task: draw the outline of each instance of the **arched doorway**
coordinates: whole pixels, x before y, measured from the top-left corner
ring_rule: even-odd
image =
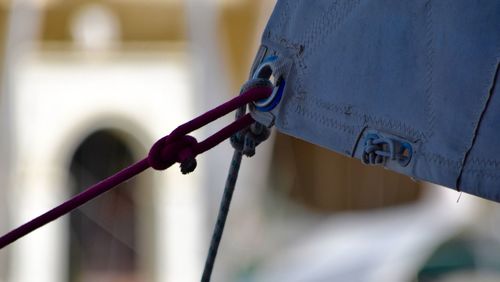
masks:
[[[138,221],[139,205],[133,190],[137,187],[138,179],[132,179],[79,208],[70,215],[69,232],[69,262],[68,281],[80,282],[93,281],[143,281],[139,278],[140,259],[138,231],[139,227]],[[81,143],[74,153],[70,165],[70,173],[73,184],[71,193],[75,194],[132,163],[135,160],[131,149],[118,133],[108,130],[101,130],[90,135]]]

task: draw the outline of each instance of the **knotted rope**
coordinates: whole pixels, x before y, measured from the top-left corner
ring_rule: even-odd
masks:
[[[152,147],[147,157],[98,183],[56,207],[3,235],[0,239],[0,249],[1,249],[22,237],[44,225],[64,215],[118,185],[128,180],[151,167],[157,170],[164,170],[176,163],[180,163],[182,173],[186,174],[193,171],[196,167],[196,156],[209,150],[236,133],[249,127],[254,121],[250,114],[243,115],[235,121],[201,142],[188,134],[235,110],[240,108],[251,102],[266,98],[272,93],[273,87],[259,86],[248,89],[233,99],[178,127],[170,134],[157,141]]]

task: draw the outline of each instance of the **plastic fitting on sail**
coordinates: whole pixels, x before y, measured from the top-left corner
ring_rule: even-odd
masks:
[[[253,79],[266,79],[272,82],[274,86],[272,94],[267,98],[259,100],[254,102],[255,109],[262,112],[268,112],[274,109],[278,105],[282,98],[286,82],[284,78],[281,76],[276,77],[275,74],[276,64],[278,61],[278,56],[271,56],[262,61],[255,71],[253,75]]]
[[[401,142],[397,140],[391,138],[380,136],[376,134],[371,133],[366,136],[365,141],[364,148],[362,156],[362,161],[364,164],[377,165],[384,165],[387,160],[396,160],[400,166],[404,167],[408,165],[410,161],[413,154],[413,150],[411,145],[406,142]]]

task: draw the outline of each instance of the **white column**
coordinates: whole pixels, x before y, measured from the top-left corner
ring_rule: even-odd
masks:
[[[40,15],[39,11],[32,1],[24,0],[11,0],[10,12],[7,27],[6,45],[0,93],[0,155],[2,156],[0,160],[0,234],[6,232],[12,225],[9,219],[9,214],[14,214],[17,207],[17,203],[13,202],[14,198],[10,195],[14,189],[11,179],[13,172],[12,167],[15,165],[14,156],[16,150],[13,129],[14,120],[12,110],[13,106],[12,102],[12,78],[15,67],[20,58],[31,46],[37,36],[40,19]],[[15,266],[15,261],[10,262],[10,258],[13,248],[8,248],[0,252],[0,281],[6,280],[11,281],[15,281],[8,278],[11,272],[9,265]]]
[[[186,0],[188,29],[190,36],[189,41],[194,70],[194,75],[192,83],[194,88],[195,108],[198,113],[202,113],[221,103],[237,93],[229,93],[229,80],[224,67],[224,51],[219,45],[220,40],[217,30],[217,11],[220,0]],[[198,270],[190,280],[177,280],[181,281],[199,281],[210,241],[210,235],[212,231],[227,172],[232,154],[232,148],[225,142],[207,152],[198,158],[199,166],[204,168],[204,174],[200,176],[201,180],[198,189],[198,195],[200,210],[200,218],[198,239],[201,243],[196,262]],[[212,123],[201,131],[203,136],[207,136],[210,132],[214,132],[234,120],[234,115],[229,115],[214,125]],[[217,267],[217,271],[225,272],[220,263]]]

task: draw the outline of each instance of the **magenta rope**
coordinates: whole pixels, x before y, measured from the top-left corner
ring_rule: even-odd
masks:
[[[206,125],[223,116],[253,101],[267,98],[274,90],[270,87],[256,87],[248,90],[229,101],[213,109],[178,127],[170,134],[157,141],[152,147],[147,157],[90,187],[58,206],[7,233],[0,238],[0,250],[29,233],[62,216],[120,184],[130,179],[151,167],[157,170],[163,170],[178,162],[183,173],[188,173],[194,170],[196,164],[195,157],[200,154],[216,146],[236,133],[251,125],[254,121],[250,114],[243,116],[198,144],[195,138],[187,134]]]

